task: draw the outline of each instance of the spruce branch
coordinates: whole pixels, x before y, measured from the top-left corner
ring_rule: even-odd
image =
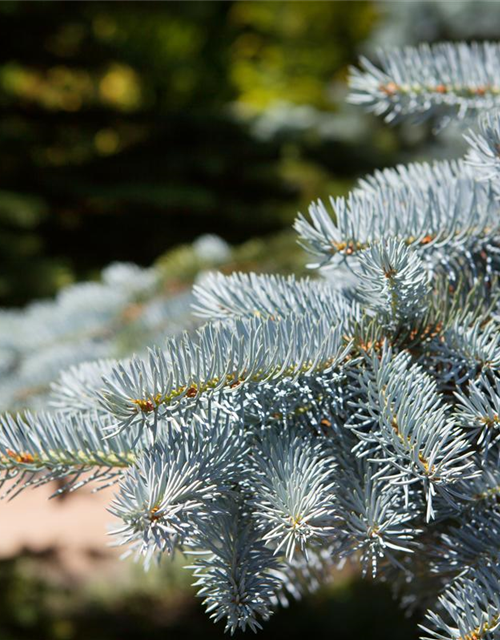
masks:
[[[374,244],[359,256],[359,284],[357,292],[363,302],[370,308],[378,312],[383,320],[392,326],[396,326],[400,323],[415,320],[424,315],[427,310],[427,301],[430,290],[430,276],[425,265],[415,252],[408,248],[406,244],[396,239],[389,239],[388,241]]]
[[[488,566],[494,569],[500,565],[500,550],[498,546],[498,541],[500,534],[500,512],[497,504],[492,508],[487,510],[479,508],[469,509],[459,526],[453,526],[442,533],[436,546],[435,555],[432,568],[435,573],[442,574],[447,578],[451,576],[465,576],[473,578],[478,571],[482,571]]]
[[[222,324],[205,325],[192,337],[186,333],[181,339],[168,341],[166,350],[152,349],[146,362],[136,357],[128,363],[117,365],[103,380],[102,389],[99,393],[101,407],[114,417],[117,431],[135,424],[147,426],[156,434],[158,419],[171,413],[175,408],[195,403],[201,398],[215,393],[236,394],[266,382],[306,378],[318,372],[328,373],[338,367],[348,356],[352,344],[345,339],[343,326],[336,323],[337,318],[325,316],[319,320],[310,313],[276,320],[259,319],[237,320],[230,325]]]
[[[346,198],[331,198],[332,216],[321,201],[312,204],[309,209],[310,221],[300,214],[294,224],[304,248],[320,259],[314,266],[328,266],[335,267],[340,263],[351,260],[374,243],[394,237],[415,249],[422,259],[427,260],[432,268],[454,272],[458,260],[474,267],[475,255],[483,250],[488,252],[490,245],[496,245],[499,228],[498,208],[491,184],[479,182],[468,171],[445,182],[434,180],[432,171],[429,179],[411,187],[404,184],[390,185],[383,182],[378,186],[355,190]]]
[[[497,568],[486,575],[481,575],[473,579],[469,578],[460,579],[439,598],[439,604],[444,613],[427,612],[427,622],[432,625],[430,629],[424,626],[421,627],[428,635],[423,636],[421,640],[494,640],[498,635],[496,631],[500,625],[500,578]]]
[[[178,430],[164,428],[162,440],[146,451],[126,473],[120,482],[119,491],[111,505],[110,512],[124,523],[113,531],[120,544],[130,545],[129,553],[144,557],[147,565],[155,555],[167,552],[172,554],[175,548],[181,546],[193,529],[193,520],[200,518],[209,511],[218,511],[217,501],[229,494],[238,476],[238,468],[247,449],[241,428],[228,417],[215,412],[206,419],[198,419]]]
[[[109,422],[95,414],[90,421],[86,417],[44,413],[34,414],[27,413],[24,417],[0,416],[0,484],[10,480],[15,481],[9,486],[8,493],[12,497],[26,487],[37,486],[61,479],[65,481],[65,488],[58,490],[74,490],[92,481],[108,482],[116,480],[124,470],[136,461],[140,446],[138,439],[125,434],[111,440],[106,438],[106,431],[109,427]]]
[[[226,618],[226,631],[233,633],[238,629],[244,630],[248,627],[254,632],[262,628],[259,620],[269,620],[276,598],[275,594],[280,585],[276,573],[279,565],[271,552],[259,538],[258,534],[252,526],[252,520],[244,516],[237,502],[228,504],[226,510],[222,514],[212,515],[200,522],[199,528],[193,539],[192,548],[189,552],[194,558],[192,568],[198,590],[198,596],[203,598],[207,611],[216,622],[222,618]],[[198,552],[198,547],[204,551]]]
[[[363,574],[371,573],[372,577],[376,577],[382,563],[389,563],[402,570],[401,555],[412,554],[418,549],[418,537],[421,532],[419,528],[414,526],[418,516],[418,510],[411,508],[402,508],[405,503],[404,491],[398,486],[393,485],[387,486],[385,482],[377,479],[374,467],[362,460],[358,460],[352,468],[344,464],[338,483],[339,488],[343,486],[350,486],[350,492],[338,492],[338,513],[343,522],[341,529],[344,539],[339,554],[344,557],[353,553],[359,553]]]
[[[456,414],[457,420],[468,437],[484,451],[486,457],[500,440],[500,380],[496,377],[483,373],[475,380],[470,380],[466,388],[462,388],[455,394],[458,401]]]
[[[352,68],[350,80],[350,101],[384,117],[387,122],[398,122],[406,118],[416,121],[421,121],[431,117],[441,120],[455,118],[461,119],[500,106],[500,46],[496,43],[442,43],[433,45],[423,44],[417,47],[407,47],[379,52],[377,65],[363,57],[360,62],[361,69]]]
[[[368,453],[373,452],[373,458],[378,464],[387,465],[379,474],[391,481],[403,485],[421,482],[427,502],[426,517],[427,521],[435,517],[434,501],[437,494],[454,508],[460,508],[460,501],[463,497],[458,490],[458,482],[478,474],[471,458],[473,454],[463,434],[447,416],[446,407],[439,396],[435,380],[419,366],[412,363],[407,354],[402,352],[394,356],[391,350],[387,348],[381,357],[372,357],[366,369],[353,374],[353,388],[361,390],[360,400],[354,400],[352,405],[358,409],[352,427],[357,435],[368,447]]]
[[[361,309],[354,301],[329,283],[307,278],[298,280],[293,276],[286,277],[273,275],[235,273],[227,277],[219,273],[211,273],[204,278],[203,283],[194,287],[195,304],[194,309],[199,316],[211,320],[221,320],[256,317],[274,320],[290,315],[309,314],[321,317],[326,314],[340,323],[350,327],[361,316]]]
[[[289,563],[297,553],[302,552],[307,557],[309,545],[334,537],[336,518],[335,502],[333,496],[335,463],[333,457],[326,452],[319,442],[313,442],[301,436],[274,432],[265,435],[261,444],[255,455],[255,475],[251,482],[257,522],[262,531],[262,539],[273,547],[275,553],[283,551]]]
[[[500,366],[500,341],[498,320],[494,315],[490,318],[486,317],[476,318],[473,314],[458,317],[445,327],[439,338],[435,338],[430,342],[428,358],[430,366],[439,369],[441,385],[460,385],[468,380],[476,378],[483,372],[493,372]]]
[[[467,163],[474,169],[479,177],[484,180],[498,180],[500,172],[500,113],[496,111],[491,113],[487,113],[482,116],[479,121],[479,133],[471,131],[465,137],[471,146],[466,158]]]

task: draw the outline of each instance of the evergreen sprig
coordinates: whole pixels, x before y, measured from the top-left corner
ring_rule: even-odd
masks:
[[[227,630],[258,629],[276,607],[329,581],[334,567],[347,561],[358,562],[363,572],[388,581],[413,608],[435,602],[427,614],[422,637],[431,640],[493,640],[500,637],[500,347],[498,290],[500,222],[496,174],[500,119],[490,113],[472,143],[469,159],[386,169],[360,181],[348,197],[333,199],[331,216],[321,202],[295,222],[300,239],[322,268],[315,279],[244,274],[203,276],[194,290],[194,311],[207,322],[197,330],[170,337],[143,355],[123,360],[103,359],[64,370],[52,391],[52,412],[0,418],[0,467],[3,480],[15,481],[10,493],[55,479],[66,479],[72,490],[90,481],[119,482],[111,510],[118,522],[114,539],[146,563],[177,551],[189,557],[199,593],[215,621],[225,618]],[[384,55],[381,70],[365,61],[353,81],[354,100],[395,120],[411,115],[464,116],[499,104],[499,46],[458,44],[400,50]],[[123,304],[111,297],[102,303],[110,307]],[[69,300],[75,309],[87,299],[83,297]]]
[[[500,106],[500,45],[487,42],[470,44],[456,43],[422,44],[418,46],[379,52],[377,66],[365,58],[361,59],[361,69],[353,68],[350,81],[351,102],[365,107],[376,114],[384,116],[387,122],[396,122],[403,119],[422,120],[434,116],[441,118],[460,118]]]

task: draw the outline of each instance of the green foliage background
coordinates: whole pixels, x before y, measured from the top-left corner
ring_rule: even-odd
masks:
[[[0,5],[0,305],[21,304],[34,297],[47,296],[71,280],[90,277],[112,260],[128,260],[148,265],[166,249],[206,232],[218,233],[230,242],[240,242],[253,236],[271,233],[289,225],[298,207],[322,192],[343,190],[351,177],[386,161],[373,134],[362,153],[337,140],[322,140],[314,135],[287,135],[262,140],[251,133],[251,122],[277,101],[309,105],[330,112],[337,109],[328,88],[345,77],[347,65],[356,59],[359,46],[377,19],[377,9],[369,2],[182,2],[64,3],[15,2],[7,0]]]
[[[114,585],[112,590],[108,584],[75,588],[57,573],[57,553],[50,550],[41,555],[26,554],[15,559],[0,562],[0,640],[136,640],[146,638],[152,640],[214,638],[224,638],[224,623],[213,624],[194,597],[194,591],[189,585],[190,575],[177,567],[154,570],[147,577],[139,566],[127,580]],[[406,617],[393,600],[387,586],[376,586],[355,576],[340,576],[332,588],[321,590],[306,600],[280,610],[271,618],[259,635],[262,640],[285,640],[308,637],[329,640],[350,640],[354,637],[365,640],[417,640],[416,620]],[[52,574],[52,579],[42,577]]]

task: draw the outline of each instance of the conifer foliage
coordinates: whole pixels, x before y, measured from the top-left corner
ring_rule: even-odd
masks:
[[[71,491],[87,482],[118,483],[110,509],[117,520],[115,541],[146,564],[180,550],[189,560],[199,592],[213,620],[225,619],[228,631],[259,629],[275,608],[331,579],[333,567],[347,560],[360,563],[363,572],[390,582],[403,602],[422,610],[422,638],[446,640],[500,639],[500,323],[499,308],[500,206],[498,198],[500,119],[492,109],[500,105],[500,49],[498,45],[442,45],[384,53],[379,67],[365,61],[352,75],[352,100],[392,119],[470,117],[482,111],[479,131],[468,136],[472,148],[465,159],[389,169],[362,180],[348,197],[315,204],[295,223],[301,244],[315,257],[313,267],[329,270],[329,278],[308,280],[261,275],[212,275],[195,287],[195,313],[206,322],[197,331],[169,338],[142,358],[82,365],[65,372],[53,388],[52,411],[1,418],[0,466],[11,495],[28,486],[63,478]]]

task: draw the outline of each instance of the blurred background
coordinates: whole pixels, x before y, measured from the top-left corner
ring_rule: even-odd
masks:
[[[112,262],[127,262],[159,271],[169,294],[189,286],[199,271],[210,266],[304,273],[306,261],[289,230],[296,214],[315,198],[345,194],[357,178],[378,168],[412,160],[457,156],[463,145],[456,131],[446,130],[434,139],[431,125],[389,127],[345,103],[348,68],[361,55],[373,56],[378,47],[444,40],[499,39],[500,3],[494,2],[259,1],[167,2],[39,2],[3,0],[0,4],[0,304],[5,322],[0,325],[0,389],[13,383],[11,328],[40,299],[57,314],[54,297],[84,281],[101,282],[101,271]],[[0,504],[0,640],[123,640],[139,638],[222,637],[223,627],[207,620],[190,587],[190,575],[178,566],[160,568],[147,575],[138,567],[116,561],[119,554],[106,547],[108,491],[93,497],[86,492],[46,503],[51,490],[40,489],[14,502]],[[330,587],[274,616],[262,637],[297,638],[306,633],[333,640],[382,638],[389,640],[416,638],[415,620],[405,619],[386,586],[360,582],[355,572],[345,570]],[[30,328],[21,340],[30,346]],[[11,358],[2,369],[2,351]]]

